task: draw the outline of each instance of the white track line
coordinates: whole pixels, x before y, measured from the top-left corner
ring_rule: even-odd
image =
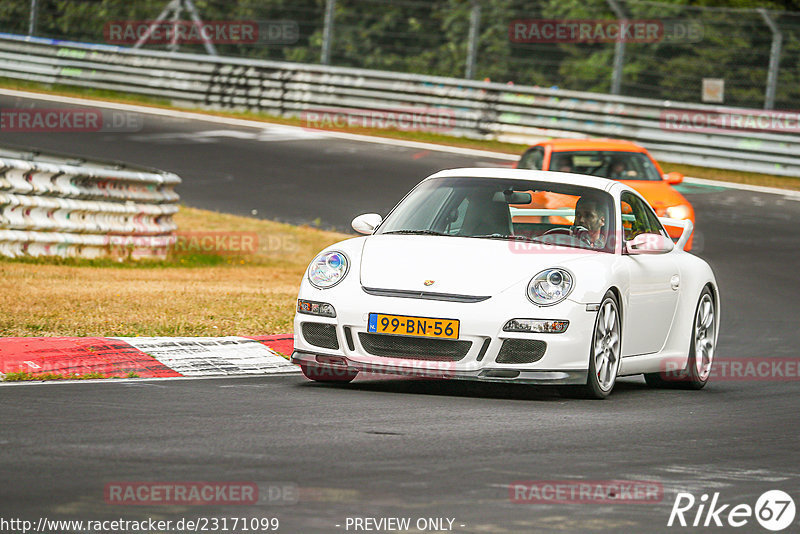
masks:
[[[288,125],[252,120],[231,118],[177,110],[157,108],[141,105],[125,104],[91,99],[34,93],[0,88],[0,95],[32,99],[69,104],[99,107],[121,111],[126,111],[173,118],[181,118],[234,126],[263,129],[273,126],[304,131],[312,131],[328,137],[365,142],[428,150],[512,161],[516,161],[520,155],[510,154],[436,144],[379,137]]]
[[[44,94],[0,88],[0,95],[79,105],[89,105],[121,111],[126,111],[172,118],[181,118],[241,127],[264,129],[271,125],[283,128],[314,132],[327,137],[396,146],[449,153],[482,157],[508,161],[516,161],[520,155],[474,149],[448,146],[439,144],[387,138],[286,125],[264,121],[230,118],[172,109],[155,108],[150,106],[118,103],[92,99]],[[752,185],[690,177],[686,177],[685,181],[690,184],[707,185],[754,192],[771,194],[800,199],[800,191],[787,189]]]
[[[285,359],[267,346],[256,340],[235,336],[222,337],[120,337],[110,338],[120,340],[151,357],[184,376],[251,375],[292,372],[298,372],[298,367]]]
[[[690,177],[686,177],[684,181],[691,184],[717,186],[732,189],[779,195],[795,199],[800,200],[800,191],[795,190],[738,183],[725,181],[713,180]]]

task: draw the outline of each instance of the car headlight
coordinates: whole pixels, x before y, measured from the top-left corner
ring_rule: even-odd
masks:
[[[666,213],[669,218],[681,220],[690,218],[690,208],[685,205],[677,205],[675,206],[670,206],[666,208]]]
[[[318,255],[311,263],[308,269],[308,281],[315,287],[319,289],[326,289],[334,286],[340,282],[346,275],[349,269],[349,262],[344,253],[336,251],[330,251]]]
[[[569,295],[573,288],[574,284],[572,275],[567,270],[560,268],[552,268],[540,272],[532,278],[527,287],[527,296],[533,303],[542,306],[548,306],[553,305],[563,300]]]
[[[327,303],[298,299],[297,304],[297,313],[335,318],[336,316],[336,312],[334,308],[331,304]]]
[[[569,325],[569,321],[565,320],[526,319],[510,319],[504,326],[502,331],[506,332],[537,333],[562,333],[566,331]]]

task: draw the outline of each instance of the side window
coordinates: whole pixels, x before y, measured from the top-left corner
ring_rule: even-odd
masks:
[[[651,160],[645,155],[641,155],[640,158],[642,164],[643,170],[643,177],[649,180],[662,180],[663,178]]]
[[[626,241],[630,240],[640,234],[663,234],[662,228],[658,222],[650,207],[640,199],[631,193],[623,193],[621,197],[621,206],[622,224],[624,233],[624,237]]]
[[[653,230],[649,233],[663,234],[665,237],[670,237],[663,228],[652,208],[646,202],[644,208],[646,214],[649,221],[649,227]]]
[[[542,170],[544,151],[542,147],[534,147],[523,154],[517,168],[524,169]]]
[[[548,170],[560,172],[576,172],[572,154],[568,153],[560,154],[552,152]]]

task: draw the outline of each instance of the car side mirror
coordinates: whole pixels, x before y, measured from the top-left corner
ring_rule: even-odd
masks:
[[[674,244],[671,239],[661,234],[656,234],[646,233],[637,235],[631,240],[625,243],[626,252],[631,255],[642,254],[657,254],[671,252],[674,248]]]
[[[684,176],[684,174],[674,171],[664,175],[664,179],[668,184],[672,185],[676,185],[682,183]]]
[[[381,215],[374,213],[369,213],[367,214],[363,214],[355,218],[351,223],[352,228],[357,232],[367,235],[371,235],[375,230],[383,221]]]

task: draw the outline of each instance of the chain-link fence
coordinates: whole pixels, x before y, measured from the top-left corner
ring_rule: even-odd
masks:
[[[51,0],[4,0],[0,5],[1,32],[133,46],[137,40],[109,41],[109,24],[146,24],[164,14],[166,22],[176,18],[190,20],[188,6],[195,7],[203,21],[253,22],[263,33],[256,39],[220,39],[213,50],[222,55],[260,58],[480,79],[500,82],[693,102],[703,101],[754,108],[796,109],[800,100],[800,13],[761,10],[702,7],[634,0],[364,0],[165,0],[66,2]],[[181,51],[207,52],[202,42],[138,43],[146,48],[180,47]],[[30,19],[32,4],[37,17]]]

